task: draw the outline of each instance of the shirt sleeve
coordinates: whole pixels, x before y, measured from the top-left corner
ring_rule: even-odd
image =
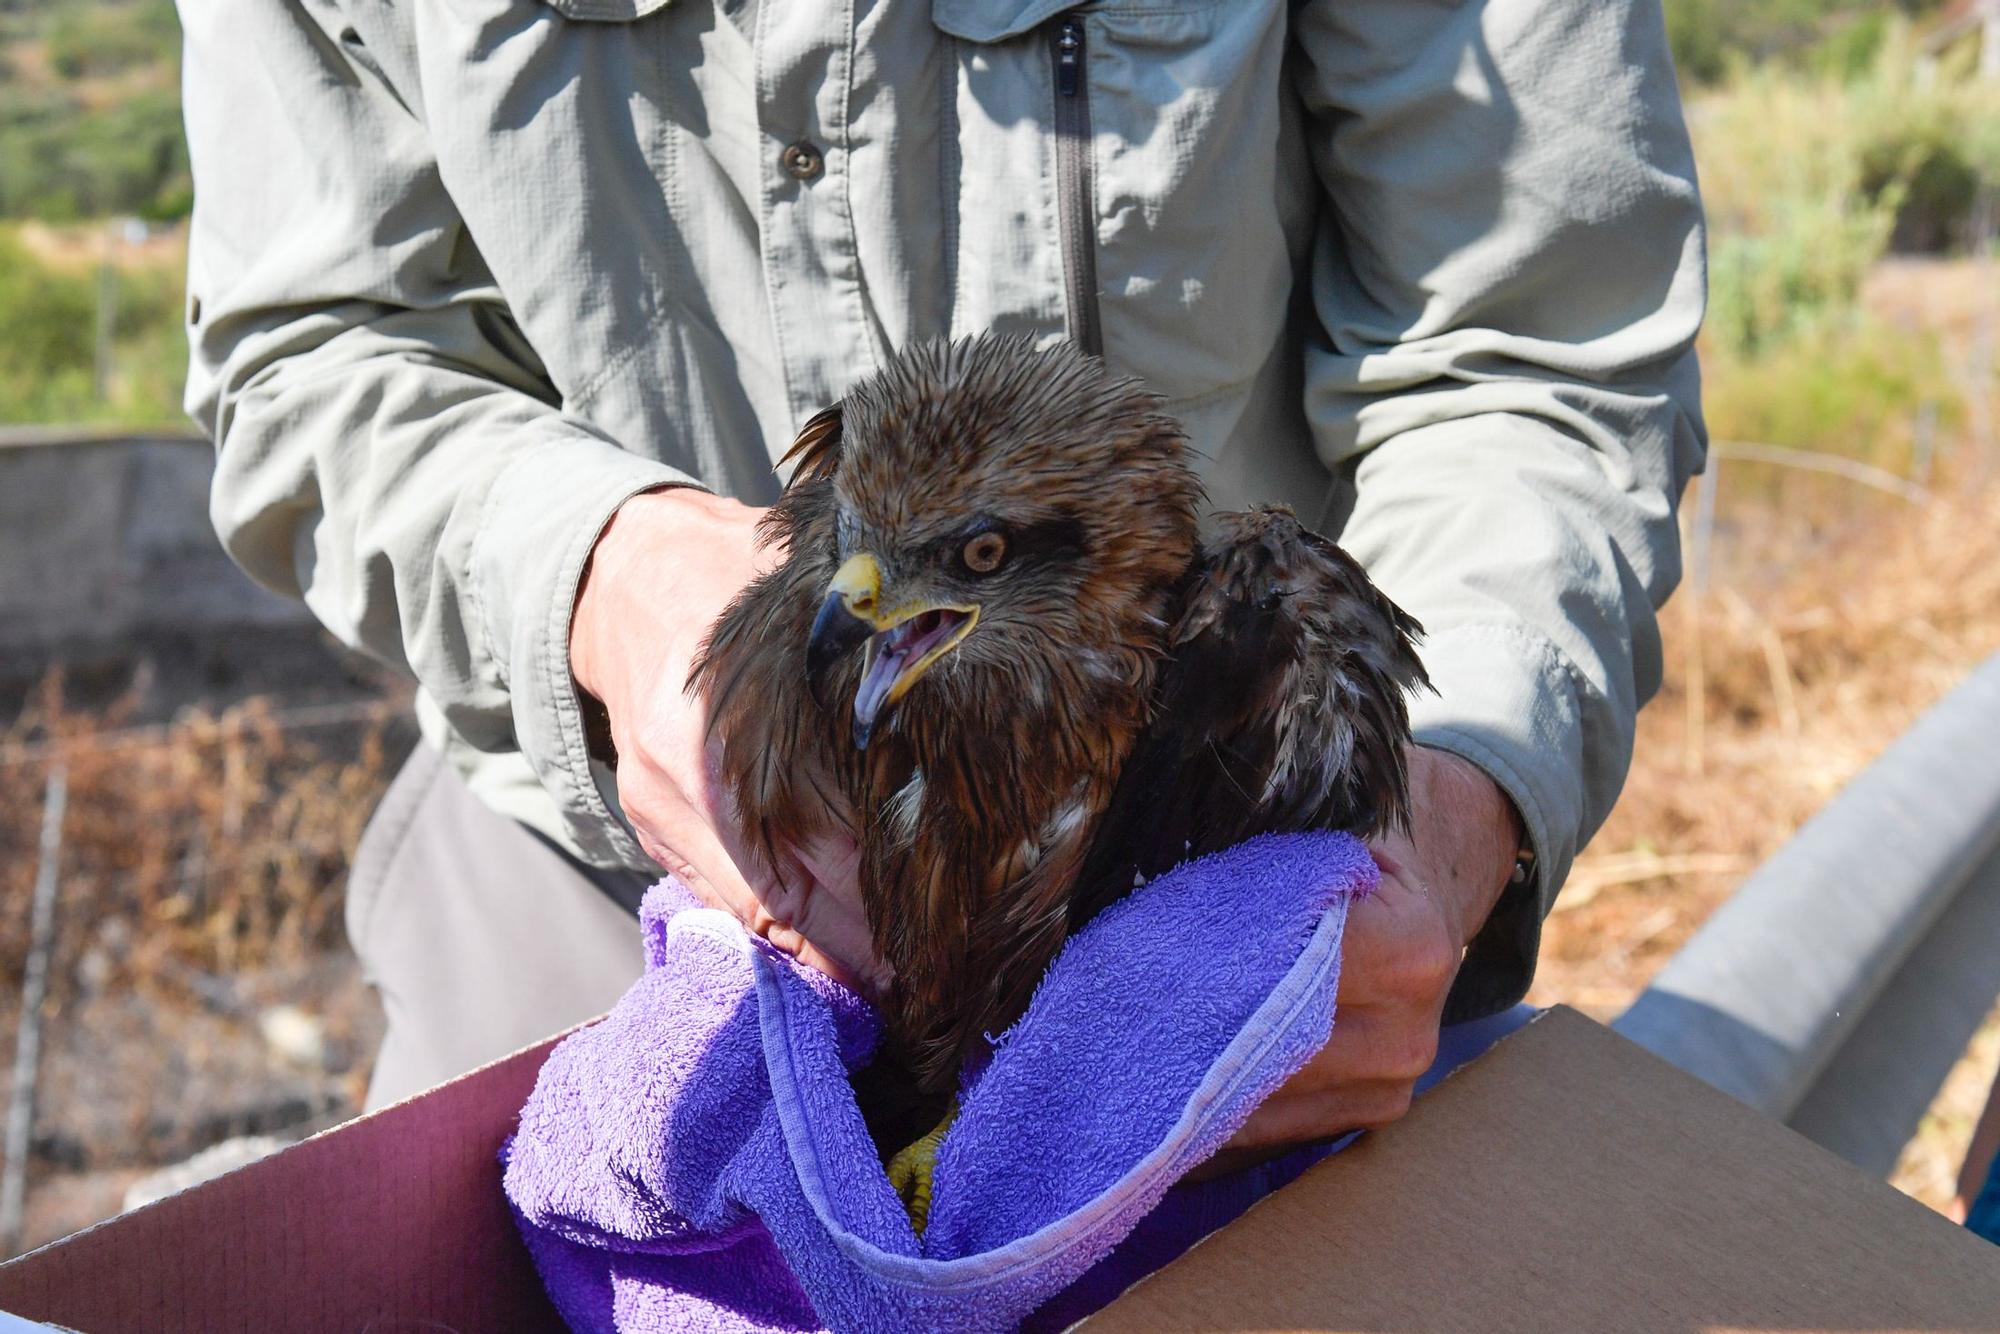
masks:
[[[636,491],[692,479],[632,452],[560,409],[557,392],[519,330],[439,177],[422,124],[348,31],[319,27],[304,5],[196,5],[185,9],[185,106],[197,197],[190,246],[188,409],[219,451],[210,512],[226,549],[260,583],[303,600],[337,638],[411,673],[461,740],[485,752],[519,750],[555,801],[575,850],[598,864],[647,865],[594,781],[566,648],[570,615],[585,559],[612,512]]]
[[[1693,342],[1704,307],[1703,227],[1694,170],[1657,0],[1494,0],[1418,5],[1399,0],[1343,0],[1306,6],[1296,28],[1308,134],[1324,197],[1312,279],[1318,320],[1306,355],[1307,405],[1321,457],[1352,484],[1341,540],[1429,631],[1422,653],[1439,693],[1413,703],[1416,739],[1466,757],[1493,778],[1520,810],[1539,868],[1527,892],[1509,891],[1469,954],[1446,1016],[1467,1017],[1516,1001],[1531,980],[1541,921],[1583,843],[1607,816],[1628,771],[1637,708],[1659,688],[1662,652],[1655,613],[1680,576],[1676,505],[1706,451]]]

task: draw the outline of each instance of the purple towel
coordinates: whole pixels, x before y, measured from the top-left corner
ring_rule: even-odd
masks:
[[[856,995],[754,940],[728,915],[701,907],[673,880],[653,887],[641,910],[648,971],[605,1020],[568,1038],[551,1053],[506,1153],[505,1186],[553,1300],[575,1330],[1057,1329],[1102,1304],[1325,1154],[1322,1147],[1198,1186],[1174,1184],[1228,1140],[1262,1099],[1323,1046],[1331,1030],[1347,902],[1376,885],[1376,869],[1362,844],[1341,834],[1269,836],[1173,870],[1105,912],[1063,948],[1022,1019],[998,1039],[989,1062],[967,1086],[935,1164],[928,1226],[919,1238],[879,1162],[846,1077],[867,1062],[880,1031],[874,1011]]]

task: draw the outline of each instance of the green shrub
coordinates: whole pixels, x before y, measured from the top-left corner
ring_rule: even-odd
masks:
[[[1774,65],[1736,70],[1725,89],[1696,100],[1691,115],[1702,187],[1711,225],[1711,338],[1720,351],[1753,356],[1789,337],[1809,333],[1851,312],[1868,269],[1890,248],[1940,250],[1970,241],[1968,221],[1981,190],[2000,188],[2000,90],[1943,71],[1925,75],[1904,31],[1888,29],[1869,73],[1859,80],[1804,76]]]
[[[1983,191],[2000,190],[2000,89],[1972,79],[1950,77],[1944,70],[1926,78],[1907,74],[1890,59],[1857,91],[1861,101],[1859,142],[1860,190],[1871,197],[1893,194],[1899,206],[1894,244],[1898,250],[1932,252],[1965,248],[1976,241],[1969,231],[1976,202]]]
[[[1709,333],[1716,345],[1730,353],[1753,358],[1790,338],[1808,334],[1847,317],[1855,305],[1862,281],[1881,253],[1893,218],[1881,211],[1851,210],[1837,200],[1820,205],[1802,204],[1772,234],[1720,236],[1711,243]]]
[[[97,274],[56,271],[42,264],[13,234],[0,230],[0,423],[110,421],[152,425],[177,420],[186,358],[180,315],[183,282],[174,270],[149,269],[114,273],[110,377],[103,398],[96,393],[96,345],[100,278]]]
[[[182,130],[180,100],[173,90],[145,90],[96,110],[85,110],[61,95],[9,94],[0,89],[0,217],[32,217],[58,222],[108,214],[147,213],[164,219],[184,215],[189,201],[190,172]]]
[[[90,394],[94,351],[94,298],[87,281],[47,271],[14,238],[0,236],[0,420],[41,420],[62,413]]]
[[[1944,0],[1899,0],[1891,5],[1879,0],[1665,0],[1665,21],[1670,44],[1680,76],[1691,84],[1707,86],[1723,82],[1738,69],[1774,62],[1800,69],[1843,76],[1864,74],[1897,16],[1922,15],[1941,9]]]
[[[65,6],[57,10],[45,30],[50,63],[65,79],[76,79],[119,74],[136,67],[173,61],[178,53],[179,31],[172,0],[142,0],[138,3]]]
[[[1801,65],[1811,73],[1846,81],[1863,77],[1875,68],[1892,33],[1892,14],[1880,9],[1849,16],[1832,25],[1825,35],[1802,53]]]
[[[1935,339],[1858,315],[1839,322],[1829,322],[1767,347],[1759,356],[1711,355],[1705,359],[1704,407],[1712,435],[1719,440],[1751,441],[1824,451],[1861,459],[1901,472],[1909,467],[1913,425],[1926,404],[1938,405],[1941,425],[1949,429],[1962,416],[1957,392]]]
[[[1692,101],[1690,120],[1710,227],[1710,315],[1703,339],[1706,409],[1715,438],[1760,441],[1846,454],[1900,470],[1910,459],[1911,424],[1927,403],[1947,422],[1963,412],[1963,396],[1936,341],[1870,319],[1861,309],[1862,284],[1892,244],[1907,249],[1961,246],[1970,238],[1966,220],[1980,191],[2000,185],[2000,92],[1947,69],[1925,70],[1900,24],[1884,22],[1864,74],[1827,52],[1818,74],[1775,62],[1732,69],[1723,86]]]
[[[1738,73],[1727,92],[1705,100],[1694,118],[1696,153],[1710,224],[1710,336],[1716,347],[1733,355],[1754,356],[1780,341],[1842,317],[1853,308],[1863,277],[1887,246],[1901,197],[1889,182],[1871,194],[1864,190],[1858,103],[1843,87],[1827,81],[1806,82],[1769,68]]]

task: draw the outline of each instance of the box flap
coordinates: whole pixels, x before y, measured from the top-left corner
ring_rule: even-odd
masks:
[[[1558,1008],[1506,1040],[1423,1099],[1403,1121],[1326,1161],[1087,1322],[1088,1330],[1534,1331],[1575,1330],[2000,1330],[2000,1250],[1575,1012]]]
[[[1555,1009],[1425,1097],[1405,1120],[1320,1165],[1087,1323],[1095,1330],[1532,1331],[1536,1330],[2000,1330],[2000,1251],[1822,1150],[1571,1011]],[[129,1330],[559,1329],[501,1195],[495,1159],[553,1039],[412,1100],[333,1130],[263,1161],[0,1266],[0,1309],[100,1334]]]
[[[0,1265],[0,1310],[97,1334],[166,1330],[353,1331],[366,1329],[561,1330],[503,1197],[497,1156],[553,1042],[552,1038],[402,1103],[334,1128],[268,1158]]]

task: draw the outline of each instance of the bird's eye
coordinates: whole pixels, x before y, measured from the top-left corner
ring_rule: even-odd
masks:
[[[974,573],[983,574],[991,573],[1001,565],[1007,554],[1007,542],[1004,534],[989,531],[974,537],[967,542],[961,554],[961,558],[966,567]]]

